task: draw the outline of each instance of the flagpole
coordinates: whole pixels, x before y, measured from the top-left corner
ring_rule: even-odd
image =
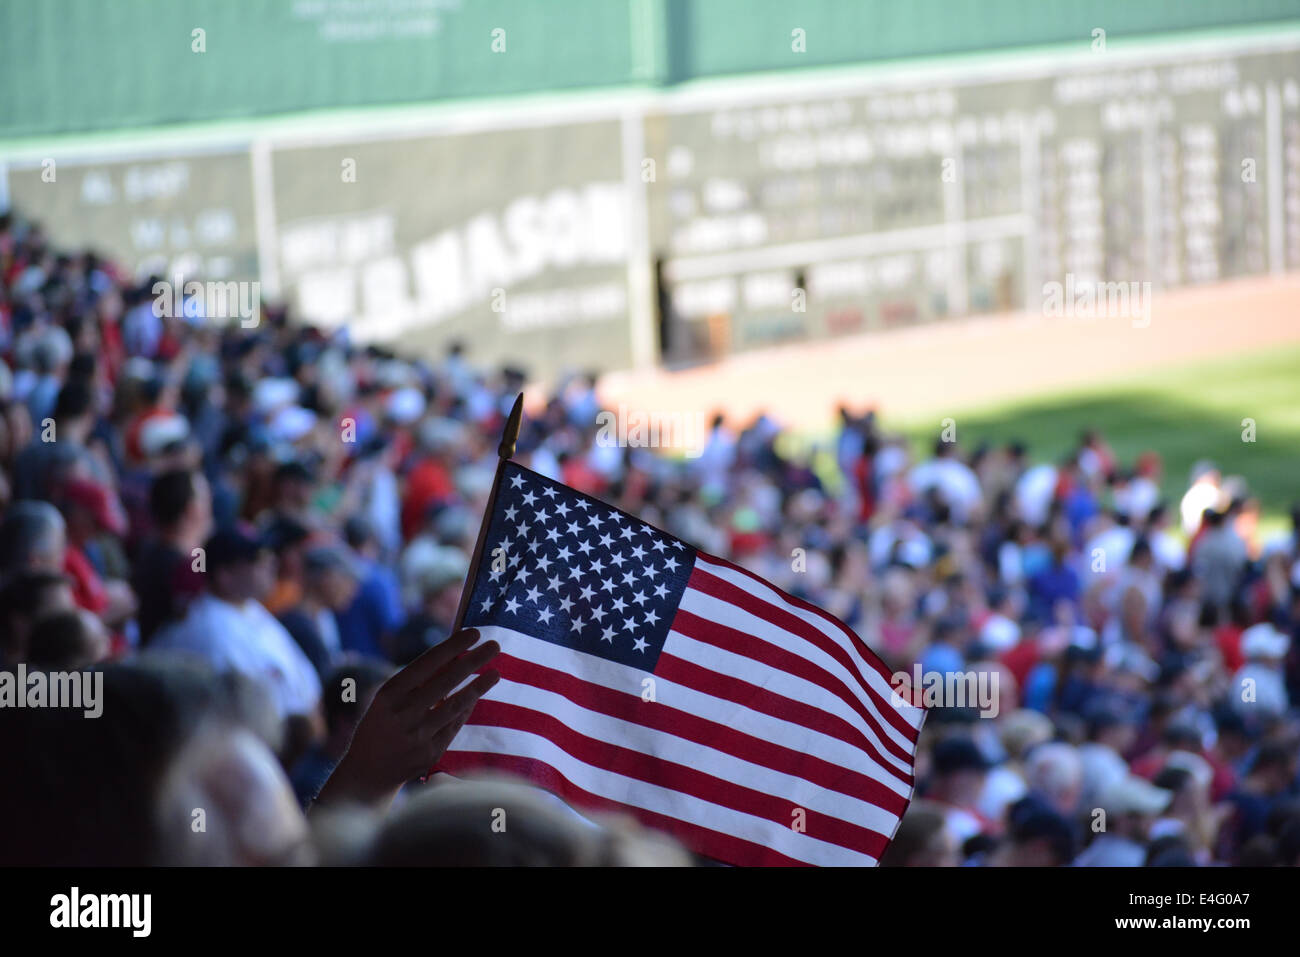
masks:
[[[498,451],[498,463],[490,494],[481,521],[477,540],[469,564],[469,569],[463,586],[458,608],[451,633],[459,631],[462,627],[471,596],[471,583],[475,577],[487,536],[491,517],[493,513],[499,487],[506,463],[513,457],[521,425],[523,408],[523,393],[519,392],[504,427]]]

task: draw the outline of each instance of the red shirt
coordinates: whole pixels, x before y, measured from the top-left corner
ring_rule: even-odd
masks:
[[[71,580],[74,600],[79,607],[100,615],[108,607],[108,597],[98,574],[90,562],[77,546],[69,545],[65,552],[64,571]]]

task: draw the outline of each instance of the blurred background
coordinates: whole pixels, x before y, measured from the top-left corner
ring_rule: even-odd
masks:
[[[275,589],[256,598],[293,629],[317,676],[304,706],[318,727],[291,747],[266,738],[304,801],[320,783],[358,717],[318,711],[348,655],[366,655],[381,676],[447,635],[490,480],[502,417],[520,387],[529,401],[519,460],[748,567],[849,622],[894,668],[998,670],[1007,696],[1004,720],[934,719],[917,768],[924,803],[900,833],[896,863],[1064,863],[1095,847],[1085,813],[1099,801],[1127,821],[1120,845],[1093,852],[1093,863],[1295,863],[1299,858],[1300,537],[1300,0],[908,0],[189,0],[0,0],[0,346],[5,519],[14,530],[0,575],[18,582],[57,516],[12,512],[18,498],[48,498],[68,524],[69,552],[41,558],[74,578],[77,605],[99,622],[45,627],[68,648],[111,634],[100,650],[42,658],[48,666],[141,656],[166,616],[187,622],[187,588],[155,573],[179,560],[142,542],[187,545],[238,519],[259,529],[235,549],[271,551]],[[261,318],[249,328],[185,309],[164,319],[150,309],[154,280],[255,283]],[[709,417],[699,448],[607,448],[594,436],[600,409]],[[25,458],[46,415],[75,425],[85,461]],[[20,587],[0,608],[26,635],[45,612],[23,605]],[[1271,689],[1267,709],[1237,699],[1241,675]],[[339,421],[361,429],[356,448],[339,444]]]

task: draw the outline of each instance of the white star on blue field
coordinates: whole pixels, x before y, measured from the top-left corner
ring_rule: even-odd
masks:
[[[508,461],[498,491],[464,622],[465,627],[495,625],[642,669],[653,670],[695,561],[694,548],[627,514]]]

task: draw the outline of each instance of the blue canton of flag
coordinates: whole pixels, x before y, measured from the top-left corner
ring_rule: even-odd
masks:
[[[508,461],[504,471],[464,621],[466,627],[495,625],[650,672],[654,669],[693,566],[696,550],[638,519]]]

